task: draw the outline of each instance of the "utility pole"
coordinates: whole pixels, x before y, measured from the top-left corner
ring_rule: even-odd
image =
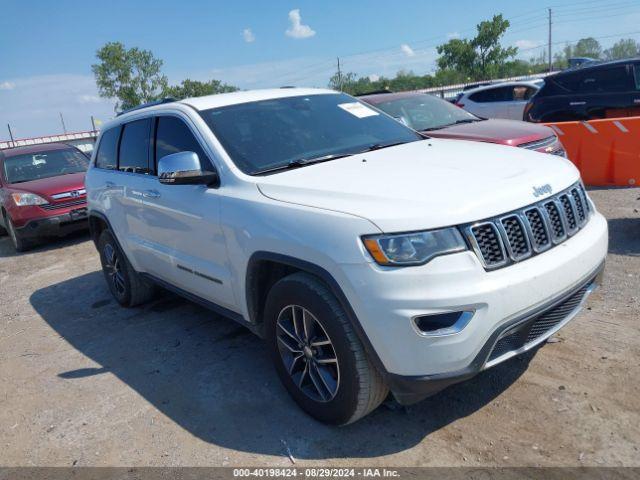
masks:
[[[341,72],[340,61],[339,57],[337,57],[337,67],[338,87],[341,92],[342,90],[342,76]]]
[[[96,130],[95,120],[93,115],[91,115],[91,119],[92,127],[93,131],[97,131]]]
[[[550,7],[548,10],[548,24],[549,22],[548,31],[548,52],[549,72],[551,72],[553,68],[552,49],[552,10]]]
[[[63,131],[66,135],[67,132],[63,116],[61,112],[59,112],[60,117],[62,125]]]
[[[14,139],[10,125],[11,124],[7,124],[7,126],[11,142],[13,148],[14,146],[15,148],[15,143]]]

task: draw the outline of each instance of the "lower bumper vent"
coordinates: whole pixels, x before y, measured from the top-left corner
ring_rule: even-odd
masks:
[[[535,341],[550,331],[568,317],[581,303],[593,283],[593,279],[559,304],[554,306],[548,310],[524,322],[511,330],[497,341],[487,361],[491,362],[510,352],[518,350]]]

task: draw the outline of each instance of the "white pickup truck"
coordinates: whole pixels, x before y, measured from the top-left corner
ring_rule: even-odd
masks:
[[[323,422],[338,424],[352,423],[377,407],[391,391],[399,403],[409,404],[539,345],[574,317],[597,283],[607,251],[607,224],[587,196],[575,167],[565,158],[490,144],[426,138],[381,112],[345,94],[319,89],[277,89],[231,93],[155,104],[124,113],[103,127],[86,179],[91,230],[111,293],[124,306],[131,307],[150,299],[158,285],[230,317],[266,339],[281,381],[302,409]]]

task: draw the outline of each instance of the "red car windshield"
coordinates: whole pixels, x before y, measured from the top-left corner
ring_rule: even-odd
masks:
[[[12,184],[69,174],[83,172],[87,170],[89,162],[88,158],[78,150],[72,149],[44,151],[7,157],[4,160],[4,175],[7,183]]]
[[[457,124],[478,121],[479,118],[446,101],[427,94],[415,95],[407,97],[392,99],[374,105],[389,115],[399,120],[406,125],[418,131],[425,131],[437,129]]]

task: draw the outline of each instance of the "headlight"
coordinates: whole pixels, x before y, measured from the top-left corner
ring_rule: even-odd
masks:
[[[421,265],[438,256],[467,250],[467,245],[457,228],[447,228],[445,229],[410,233],[364,236],[363,241],[367,250],[379,265],[395,265],[400,266]]]
[[[13,200],[17,206],[25,206],[42,205],[49,203],[44,199],[36,194],[28,193],[14,193],[10,196],[12,196]]]

